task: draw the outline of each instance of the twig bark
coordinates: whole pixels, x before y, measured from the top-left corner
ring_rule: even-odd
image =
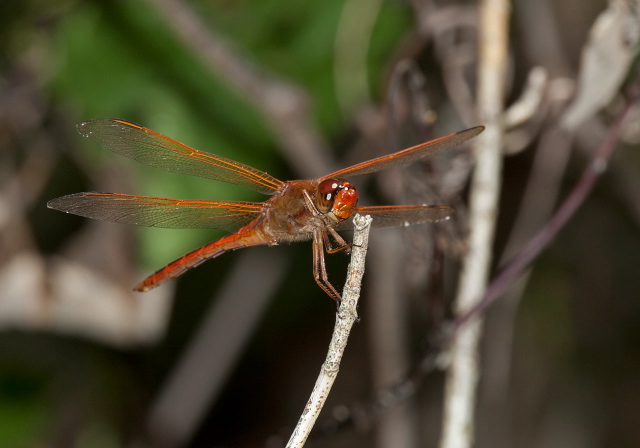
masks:
[[[472,180],[469,217],[470,221],[469,250],[463,262],[463,267],[456,304],[456,311],[459,315],[474,305],[483,295],[489,272],[500,185],[501,155],[503,144],[503,100],[506,70],[508,59],[508,29],[510,6],[508,0],[483,0],[480,9],[480,48],[478,105],[480,120],[487,128],[476,140],[476,166]],[[475,317],[457,332],[451,350],[451,365],[448,371],[441,448],[462,448],[471,446],[474,436],[473,419],[478,373],[478,344],[481,332],[481,320]]]
[[[310,397],[287,445],[288,448],[299,448],[303,446],[324,405],[339,370],[341,359],[345,349],[352,326],[357,319],[357,309],[366,256],[370,226],[372,220],[370,216],[355,215],[354,220],[355,229],[352,250],[351,261],[348,268],[347,278],[343,292],[343,298],[336,316],[336,322],[326,359],[322,366],[321,370]]]

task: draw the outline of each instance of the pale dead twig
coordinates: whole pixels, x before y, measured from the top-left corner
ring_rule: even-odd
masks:
[[[488,278],[499,194],[501,162],[503,142],[503,98],[508,59],[508,30],[510,3],[505,0],[483,0],[480,7],[480,46],[478,104],[479,118],[487,130],[476,139],[476,166],[472,180],[469,215],[470,224],[469,249],[463,261],[463,265],[455,307],[457,314],[464,313],[481,298]],[[456,333],[451,349],[451,365],[448,369],[441,448],[461,448],[471,446],[474,437],[473,420],[478,372],[478,344],[481,332],[481,320],[476,316]]]
[[[317,419],[325,403],[339,369],[342,356],[344,352],[352,326],[357,319],[357,309],[361,283],[364,272],[365,259],[368,246],[368,236],[372,219],[368,216],[355,215],[354,220],[354,234],[351,259],[348,269],[347,278],[343,292],[343,297],[336,318],[336,322],[328,353],[310,397],[287,445],[288,448],[299,448],[303,446]]]

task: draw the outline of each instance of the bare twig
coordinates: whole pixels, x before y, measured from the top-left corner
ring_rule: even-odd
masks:
[[[476,141],[476,166],[472,182],[470,204],[470,229],[469,250],[464,260],[456,306],[457,314],[464,313],[480,299],[485,288],[491,261],[491,253],[497,210],[500,183],[501,151],[503,144],[503,100],[508,54],[508,30],[510,3],[506,0],[483,0],[480,6],[480,47],[478,109],[481,122],[487,127]],[[471,446],[474,437],[473,413],[478,372],[477,348],[481,331],[481,321],[477,316],[456,333],[452,347],[452,363],[448,371],[441,448],[461,448]]]
[[[303,446],[324,405],[339,370],[341,359],[344,352],[353,323],[357,320],[357,309],[361,283],[364,272],[365,260],[368,244],[368,236],[372,219],[368,216],[355,215],[354,220],[355,229],[352,250],[351,261],[348,268],[347,278],[343,292],[343,298],[336,316],[336,321],[326,360],[323,364],[321,370],[310,397],[287,445],[288,448],[298,448]]]

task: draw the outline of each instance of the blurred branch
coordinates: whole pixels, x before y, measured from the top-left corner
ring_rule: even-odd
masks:
[[[514,22],[521,35],[522,52],[520,56],[530,61],[532,65],[544,66],[548,70],[552,77],[559,76],[570,76],[572,72],[570,65],[570,58],[563,43],[565,35],[562,24],[558,23],[554,0],[514,0]]]
[[[532,237],[547,221],[553,212],[553,208],[556,203],[562,180],[571,152],[572,137],[555,126],[546,129],[542,134],[536,149],[531,171],[511,233],[505,247],[499,264],[503,265],[512,259]]]
[[[370,244],[371,257],[368,268],[368,276],[366,280],[368,287],[367,299],[365,304],[366,326],[370,343],[371,375],[373,390],[380,390],[399,381],[406,373],[411,364],[409,329],[411,324],[409,318],[411,314],[409,309],[410,305],[406,299],[406,280],[403,274],[405,260],[403,260],[402,241],[398,233],[390,232],[377,232],[371,237]],[[415,447],[416,422],[409,414],[407,407],[398,407],[382,415],[375,426],[376,446],[400,448]]]
[[[476,166],[472,180],[469,216],[469,250],[463,261],[463,265],[455,307],[458,315],[474,307],[485,289],[491,261],[491,254],[500,188],[500,177],[503,140],[503,101],[508,60],[508,30],[510,3],[505,0],[483,0],[480,6],[480,43],[478,91],[478,111],[480,120],[487,128],[476,140]],[[481,331],[481,319],[477,315],[455,334],[451,350],[451,365],[448,371],[445,395],[445,402],[441,448],[461,448],[471,446],[475,435],[473,429],[476,388],[478,373],[478,347]]]
[[[504,127],[507,129],[518,126],[531,119],[539,110],[548,85],[548,74],[545,68],[537,66],[530,71],[525,88],[519,99],[506,109],[504,115]]]
[[[368,66],[367,62],[369,45],[374,26],[382,4],[382,0],[347,0],[344,4],[336,35],[335,46],[335,67],[334,76],[338,102],[345,117],[349,117],[363,105],[371,103],[368,76]]]
[[[274,131],[277,139],[290,162],[301,176],[313,178],[332,170],[332,165],[324,156],[329,153],[327,145],[315,127],[310,112],[310,101],[306,94],[298,87],[277,78],[254,65],[226,40],[219,35],[194,12],[186,2],[179,0],[147,0],[164,18],[184,44],[194,52],[213,73],[227,82],[248,102],[261,112]]]
[[[512,392],[507,385],[511,380],[514,337],[516,326],[515,321],[523,294],[528,285],[531,269],[527,269],[525,273],[511,283],[501,296],[501,300],[493,306],[485,334],[484,351],[485,365],[492,367],[483,372],[484,416],[479,416],[479,426],[478,437],[490,434],[494,440],[506,440],[509,432],[508,411],[508,398]],[[571,150],[571,136],[561,131],[555,125],[558,114],[552,114],[538,139],[534,153],[534,160],[518,210],[504,249],[498,262],[498,267],[509,261],[548,220],[556,203]],[[559,105],[565,105],[567,101],[556,101],[551,106],[557,110]]]
[[[640,17],[638,13],[639,4],[638,0],[612,0],[606,10],[601,13],[591,28],[588,42],[585,46],[582,53],[577,95],[562,118],[561,125],[566,131],[574,131],[581,124],[594,115],[606,105],[610,103],[613,96],[619,92],[621,86],[629,72],[629,68],[637,55],[637,44],[640,38]]]
[[[582,204],[591,192],[597,179],[604,173],[622,132],[625,119],[632,108],[633,104],[640,100],[640,79],[637,79],[630,91],[629,98],[624,107],[616,118],[606,138],[599,147],[594,157],[581,176],[578,182],[562,204],[549,221],[505,267],[500,272],[491,282],[481,300],[456,320],[455,327],[459,328],[466,325],[468,321],[474,318],[497,300],[504,291],[515,279],[549,244]]]
[[[327,356],[308,402],[286,447],[302,447],[313,427],[327,399],[338,372],[342,356],[344,352],[353,323],[357,320],[357,309],[362,279],[364,272],[369,232],[372,219],[369,215],[365,216],[355,215],[354,220],[354,234],[351,259],[348,269],[347,278],[343,292],[343,298],[336,316],[336,321]]]
[[[221,289],[195,335],[158,395],[147,420],[147,426],[151,440],[161,446],[185,446],[197,430],[208,409],[216,402],[245,347],[260,321],[286,270],[284,257],[276,251],[269,251],[269,262],[264,264],[266,248],[256,248],[243,254]],[[247,273],[256,277],[247,282]]]
[[[419,12],[420,29],[422,33],[431,33],[433,37],[438,57],[442,62],[442,79],[452,105],[461,118],[464,124],[468,127],[478,124],[474,99],[471,74],[475,68],[477,60],[477,43],[474,38],[478,35],[478,9],[476,5],[463,6],[459,5],[454,5],[436,9],[430,12],[426,8]]]

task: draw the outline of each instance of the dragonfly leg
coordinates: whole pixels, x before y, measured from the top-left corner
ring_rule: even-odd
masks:
[[[312,244],[313,250],[313,266],[314,278],[317,284],[334,300],[339,304],[342,300],[341,296],[330,282],[329,282],[326,270],[323,246],[323,238],[320,231],[314,233],[314,236]]]
[[[351,251],[352,243],[348,243],[338,234],[336,230],[331,227],[327,227],[322,233],[323,241],[326,252],[331,254],[336,253],[341,251],[345,251],[348,255]],[[332,246],[329,236],[331,236],[337,245],[336,247]]]

